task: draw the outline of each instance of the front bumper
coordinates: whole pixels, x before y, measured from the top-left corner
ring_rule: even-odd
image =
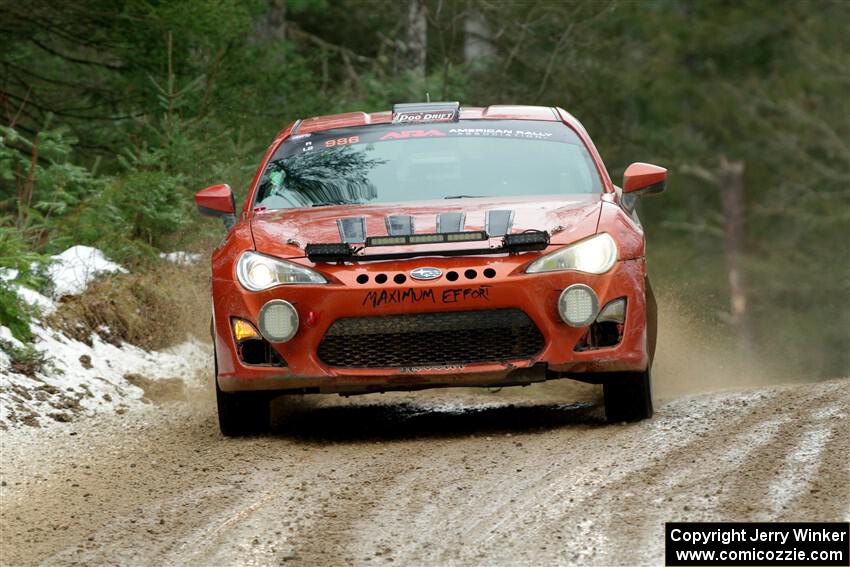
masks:
[[[326,285],[281,286],[259,293],[245,291],[233,278],[213,278],[214,331],[219,385],[223,392],[265,390],[353,393],[451,386],[495,386],[524,384],[549,378],[604,372],[641,371],[648,367],[646,327],[645,262],[641,259],[619,261],[608,273],[598,276],[574,272],[526,274],[521,271],[527,262],[522,255],[496,258],[418,258],[413,260],[348,266],[321,266],[334,282]],[[334,321],[342,318],[453,311],[513,309],[524,311],[544,336],[544,348],[531,357],[495,363],[490,362],[412,367],[361,368],[332,367],[322,362],[317,353],[320,343]],[[557,300],[562,290],[575,283],[589,285],[597,294],[600,306],[620,297],[627,297],[627,312],[621,341],[615,346],[577,352],[575,348],[588,329],[570,327],[562,321],[557,311]],[[241,363],[230,326],[232,316],[256,323],[261,307],[271,299],[285,299],[297,309],[302,324],[292,341],[272,345],[286,362],[286,367],[249,365]],[[409,279],[399,285],[393,277],[426,265],[442,269],[444,277],[426,283]],[[445,274],[451,270],[459,274],[457,281],[447,281]],[[375,283],[377,273],[387,275],[386,283]],[[369,274],[369,283],[358,283],[357,276]],[[493,278],[482,275],[487,267],[495,271]],[[470,279],[464,273],[472,269],[477,275]],[[412,290],[416,293],[391,293]]]

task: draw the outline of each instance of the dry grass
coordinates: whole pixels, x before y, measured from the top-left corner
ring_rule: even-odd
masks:
[[[96,334],[105,340],[118,344],[125,342],[150,350],[162,349],[186,340],[187,336],[202,338],[209,337],[210,300],[209,289],[209,262],[203,259],[193,266],[180,266],[165,262],[158,264],[143,272],[105,276],[92,283],[83,295],[64,298],[56,312],[46,319],[49,325],[80,341],[90,343],[92,334]]]

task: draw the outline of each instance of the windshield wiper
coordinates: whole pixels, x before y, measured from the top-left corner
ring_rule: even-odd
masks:
[[[476,195],[456,195],[454,196],[447,196],[443,198],[446,199],[454,199],[473,198],[480,198],[484,196]]]
[[[319,202],[311,204],[311,207],[317,207],[332,206],[343,205],[348,203],[343,203],[323,202]]]

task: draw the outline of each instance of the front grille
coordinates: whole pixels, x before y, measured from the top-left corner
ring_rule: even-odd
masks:
[[[445,365],[504,361],[529,358],[540,352],[544,346],[544,338],[537,327],[525,313],[518,309],[500,309],[496,310],[427,313],[339,319],[332,324],[319,346],[317,354],[322,362],[332,367],[369,368]]]

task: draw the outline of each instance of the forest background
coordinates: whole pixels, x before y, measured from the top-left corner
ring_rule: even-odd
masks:
[[[396,102],[455,99],[467,106],[510,103],[561,106],[582,120],[616,181],[631,161],[653,162],[670,169],[668,194],[641,204],[653,282],[663,300],[685,306],[705,340],[718,340],[740,358],[770,360],[785,374],[818,379],[850,374],[850,2],[823,0],[572,0],[556,1],[436,0],[137,0],[57,2],[0,0],[0,266],[9,277],[0,280],[0,319],[18,338],[27,340],[33,309],[23,304],[13,288],[20,283],[48,292],[42,270],[49,257],[75,244],[93,245],[131,270],[99,294],[137,306],[175,298],[159,253],[177,250],[207,252],[223,235],[221,223],[195,215],[191,194],[207,185],[226,181],[242,198],[265,148],[284,126],[296,118],[340,112],[388,110]]]

